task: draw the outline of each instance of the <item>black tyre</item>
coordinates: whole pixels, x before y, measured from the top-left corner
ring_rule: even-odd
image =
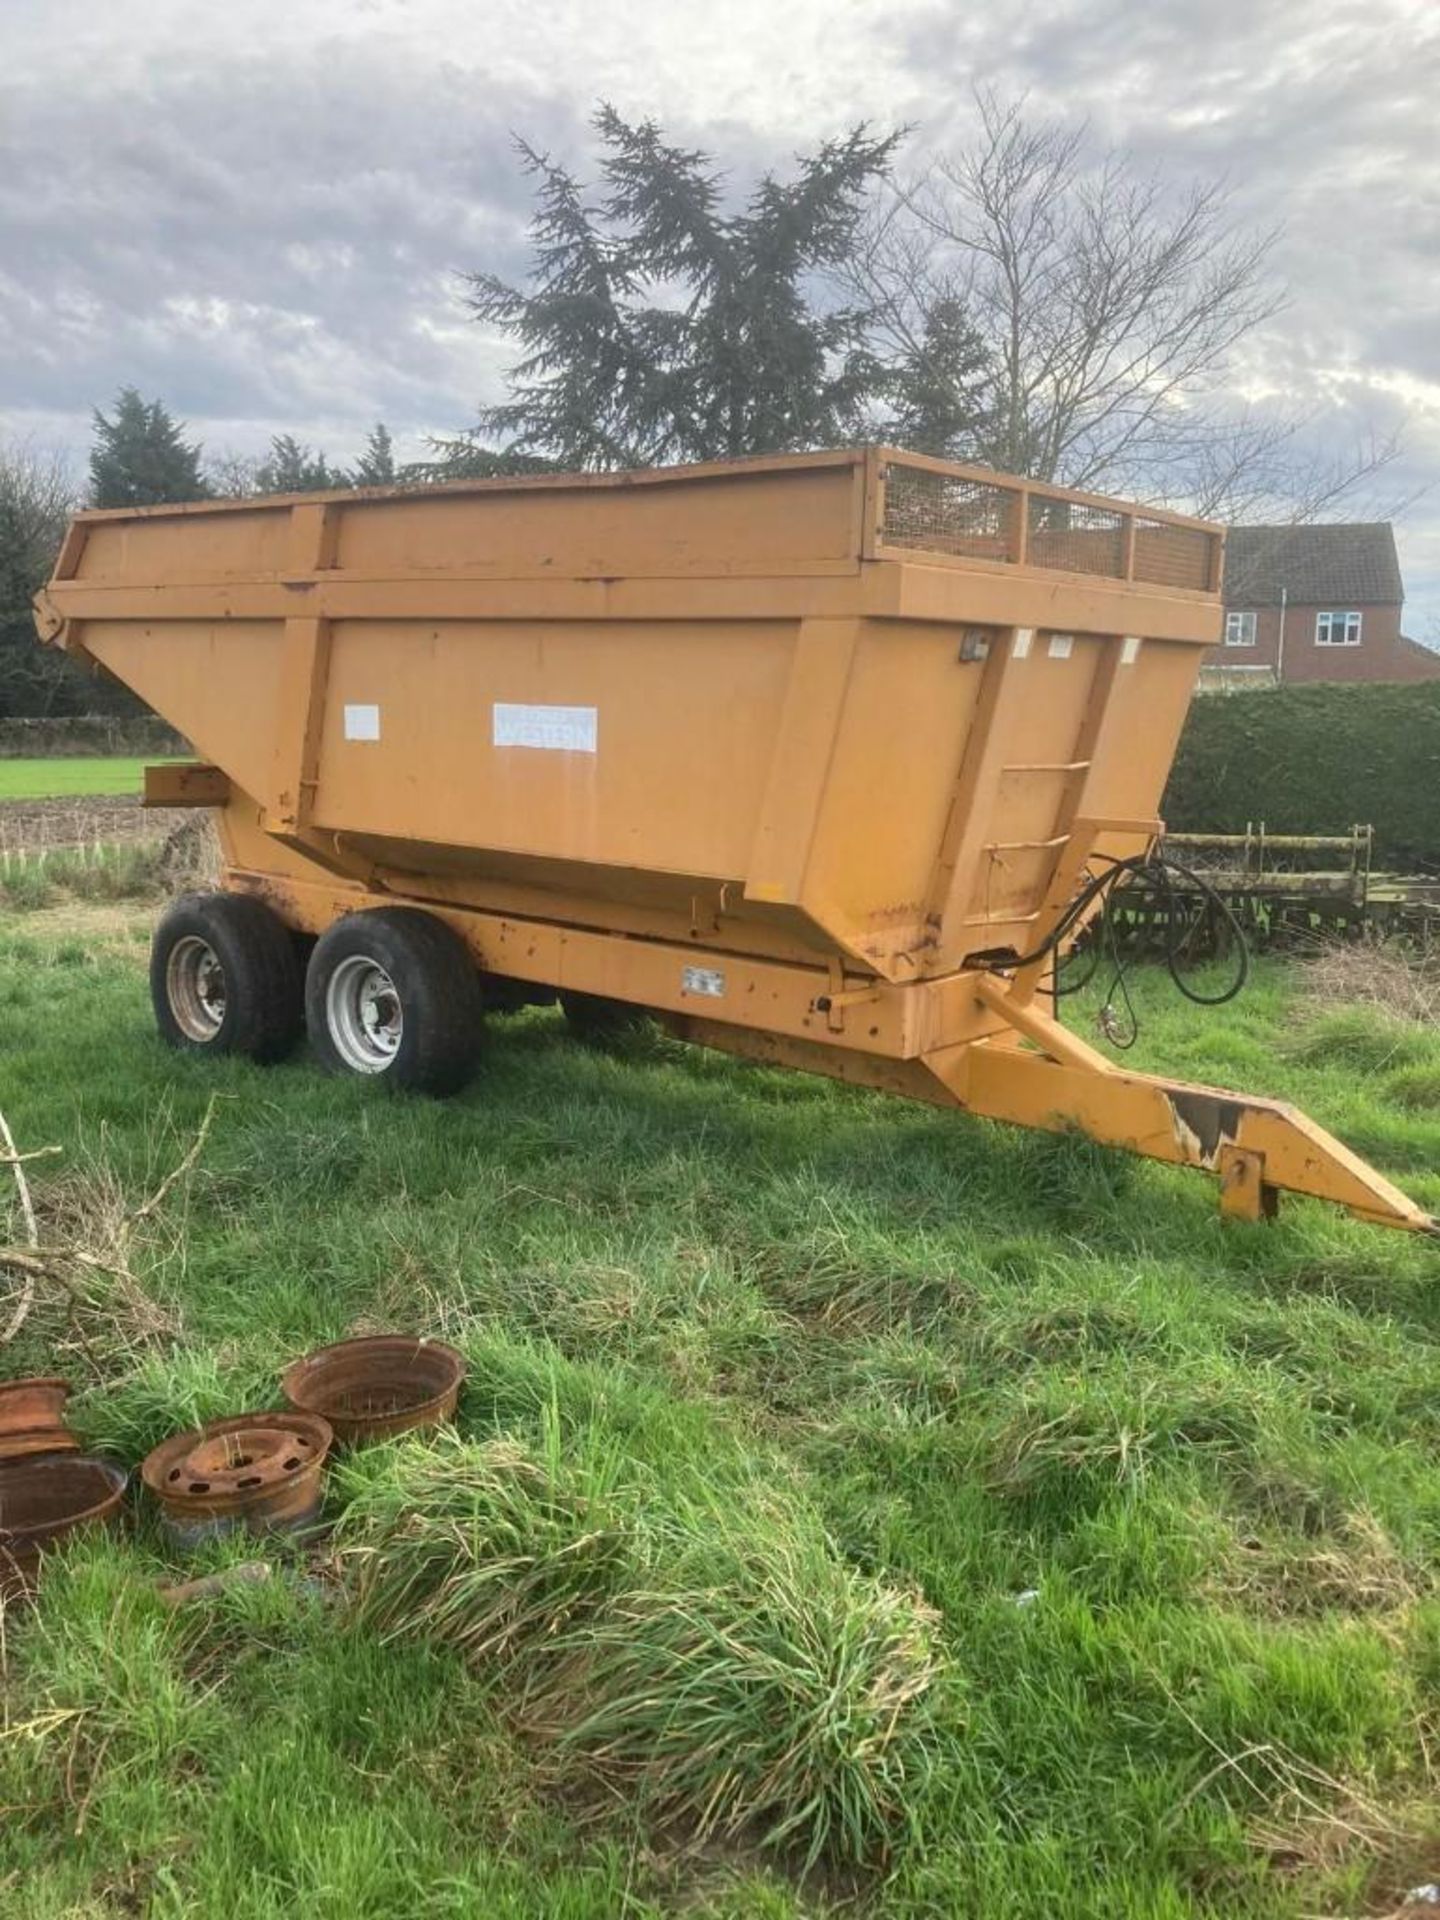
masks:
[[[249,896],[216,892],[181,895],[165,913],[153,937],[150,966],[151,995],[161,1037],[176,1049],[217,1054],[239,1054],[267,1064],[291,1053],[303,1029],[302,975],[291,931],[264,902]]]
[[[318,940],[305,976],[305,1017],[312,1048],[327,1071],[366,1074],[390,1087],[444,1096],[459,1090],[474,1073],[480,1040],[482,1009],[481,979],[463,942],[446,924],[424,910],[382,907],[348,915],[332,925]]]
[[[568,1026],[577,1037],[599,1046],[618,1046],[628,1039],[646,1031],[651,1026],[651,1017],[646,1010],[633,1004],[581,993],[566,992],[559,995],[561,1007]]]

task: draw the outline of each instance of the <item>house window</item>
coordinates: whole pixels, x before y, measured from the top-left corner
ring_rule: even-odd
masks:
[[[1317,613],[1315,643],[1321,646],[1357,646],[1361,644],[1362,614],[1358,611],[1346,611],[1326,610]]]
[[[1257,614],[1253,611],[1227,612],[1226,618],[1224,644],[1228,647],[1254,647],[1256,643]]]

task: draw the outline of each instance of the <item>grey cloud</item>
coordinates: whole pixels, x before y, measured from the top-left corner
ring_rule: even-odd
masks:
[[[600,93],[722,153],[736,181],[857,118],[918,124],[917,141],[957,139],[967,125],[969,83],[989,79],[1093,125],[1168,177],[1227,175],[1246,220],[1284,225],[1274,262],[1293,299],[1245,361],[1335,437],[1412,404],[1406,464],[1392,491],[1422,489],[1440,470],[1440,175],[1430,107],[1440,69],[1440,16],[1422,0],[1123,0],[1044,0],[996,12],[953,0],[739,1],[704,9],[665,0],[496,0],[258,0],[212,9],[188,1],[5,0],[5,60],[0,72],[0,422],[84,444],[89,410],[127,380],[164,397],[212,447],[250,449],[284,428],[346,453],[380,415],[404,438],[459,425],[496,390],[508,350],[469,324],[456,298],[455,269],[521,266],[530,194],[509,144],[512,128],[574,160],[588,151],[586,121]],[[1440,501],[1426,496],[1402,524],[1402,549],[1419,627],[1440,619]]]
[[[1369,510],[1383,510],[1391,499],[1412,501],[1400,517],[1401,543],[1416,630],[1440,630],[1440,197],[1440,152],[1433,132],[1433,97],[1440,74],[1440,14],[1421,0],[1213,0],[1203,10],[1180,2],[1080,7],[1050,0],[998,35],[991,20],[945,5],[912,17],[905,57],[952,104],[931,119],[925,132],[936,144],[963,137],[969,121],[968,89],[975,79],[1030,93],[1037,108],[1090,117],[1097,141],[1124,145],[1139,164],[1172,179],[1225,177],[1243,220],[1280,229],[1273,255],[1276,277],[1290,288],[1288,309],[1248,347],[1245,366],[1314,420],[1313,439],[1320,448],[1342,445],[1368,424],[1386,432],[1406,401],[1405,460],[1388,472]]]
[[[55,92],[39,78],[11,81],[0,97],[0,319],[8,349],[0,358],[0,408],[15,414],[82,410],[131,379],[201,424],[211,416],[286,422],[305,432],[312,420],[393,418],[403,427],[457,425],[470,415],[495,358],[463,320],[453,274],[472,265],[518,266],[529,197],[510,142],[512,125],[541,142],[577,140],[576,109],[543,91],[496,100],[481,74],[417,63],[378,65],[367,52],[334,50],[305,69],[234,61],[221,73],[183,64],[154,73],[144,87]]]

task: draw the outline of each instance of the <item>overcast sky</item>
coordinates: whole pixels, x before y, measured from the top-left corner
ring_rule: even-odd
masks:
[[[970,0],[241,0],[0,0],[0,429],[84,452],[90,409],[130,382],[176,409],[211,453],[256,451],[283,429],[346,458],[381,417],[411,454],[427,433],[463,427],[480,401],[497,397],[506,350],[468,321],[455,295],[457,269],[519,265],[529,198],[509,144],[514,131],[582,166],[596,97],[720,153],[738,181],[862,117],[939,145],[965,136],[975,80],[1030,93],[1034,106],[1075,116],[1175,177],[1227,175],[1247,216],[1285,227],[1274,261],[1292,296],[1236,377],[1314,413],[1337,449],[1406,415],[1405,459],[1353,518],[1423,490],[1398,518],[1411,632],[1440,641],[1440,7],[1430,0],[1062,0],[984,7]]]

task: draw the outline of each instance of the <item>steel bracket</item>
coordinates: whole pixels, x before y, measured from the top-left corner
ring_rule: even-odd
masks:
[[[1221,1146],[1216,1162],[1220,1183],[1220,1205],[1222,1213],[1231,1218],[1253,1221],[1272,1220],[1278,1215],[1279,1189],[1264,1180],[1264,1154],[1232,1145]]]

